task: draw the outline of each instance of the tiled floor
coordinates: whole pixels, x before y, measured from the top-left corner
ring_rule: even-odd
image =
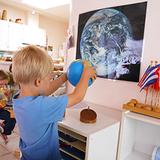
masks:
[[[15,151],[18,151],[19,141],[19,133],[17,127],[18,126],[16,126],[13,133],[11,134],[13,135],[8,136],[9,140],[10,141],[6,144],[4,144],[4,142],[2,138],[1,136],[0,138],[0,160],[18,160],[15,156]]]

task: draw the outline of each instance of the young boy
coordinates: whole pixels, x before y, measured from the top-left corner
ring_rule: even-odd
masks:
[[[13,66],[12,70],[14,79],[20,86],[20,93],[14,97],[13,101],[14,113],[19,127],[20,133],[20,149],[22,153],[21,160],[60,160],[59,143],[58,139],[58,135],[57,122],[63,119],[66,107],[70,107],[79,102],[84,98],[86,91],[88,87],[88,80],[91,78],[95,79],[96,77],[95,71],[93,67],[88,67],[84,62],[84,70],[81,77],[80,81],[77,85],[74,90],[71,94],[57,97],[48,96],[52,93],[58,89],[63,83],[67,81],[67,77],[65,73],[57,79],[53,80],[52,72],[53,68],[53,63],[51,58],[41,49],[37,47],[33,46],[27,46],[16,53],[13,59]]]
[[[6,144],[8,141],[7,135],[10,135],[12,132],[14,128],[16,121],[15,119],[10,117],[10,112],[9,112],[6,110],[4,110],[5,105],[6,107],[7,102],[10,98],[10,90],[8,88],[8,84],[10,80],[9,78],[9,74],[2,70],[0,70],[0,120],[2,120],[5,122],[1,123],[0,124],[0,132],[2,136],[2,137],[4,140]]]

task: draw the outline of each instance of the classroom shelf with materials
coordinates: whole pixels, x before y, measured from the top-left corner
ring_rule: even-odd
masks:
[[[160,119],[151,117],[144,115],[139,114],[131,112],[131,111],[124,110],[122,116],[121,126],[120,135],[119,146],[117,160],[151,160],[152,154],[155,146],[159,146],[160,144]]]
[[[60,150],[63,156],[64,160],[70,159],[77,160],[99,160],[97,159],[104,160],[116,160],[116,156],[118,144],[118,140],[120,124],[121,114],[122,112],[119,110],[113,109],[103,106],[86,102],[82,102],[78,107],[76,106],[73,108],[67,108],[66,113],[63,121],[58,123],[59,136],[60,146]],[[87,108],[88,105],[89,107],[97,113],[97,119],[95,123],[90,124],[82,123],[80,120],[80,113],[83,109]]]

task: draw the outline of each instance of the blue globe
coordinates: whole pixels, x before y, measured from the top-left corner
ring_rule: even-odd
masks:
[[[83,66],[83,61],[81,60],[76,60],[72,62],[69,67],[67,73],[67,77],[69,82],[74,86],[75,86],[79,83],[81,76],[83,72],[84,64]],[[92,83],[92,79],[89,79],[88,84],[89,87]]]

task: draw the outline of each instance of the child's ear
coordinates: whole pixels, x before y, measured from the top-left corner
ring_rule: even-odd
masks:
[[[35,85],[37,87],[39,87],[41,82],[41,79],[36,79],[35,82],[34,86]]]

